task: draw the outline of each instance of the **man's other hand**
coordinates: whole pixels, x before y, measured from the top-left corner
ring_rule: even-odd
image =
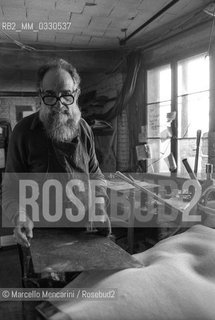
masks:
[[[14,233],[14,237],[19,244],[25,247],[30,247],[30,243],[29,239],[33,238],[33,228],[34,226],[32,220],[25,215],[26,216],[21,215],[16,218],[15,223]]]

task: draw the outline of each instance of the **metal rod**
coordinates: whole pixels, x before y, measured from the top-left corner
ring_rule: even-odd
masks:
[[[182,160],[182,162],[184,165],[191,179],[197,180],[197,178],[190,166],[187,159],[186,158]]]
[[[197,174],[198,168],[199,153],[199,149],[201,137],[201,130],[197,130],[196,145],[196,149],[195,160],[194,169],[194,173]]]
[[[120,45],[125,45],[128,40],[136,34],[143,29],[148,25],[155,20],[161,15],[164,13],[170,8],[178,2],[180,1],[178,0],[174,0],[169,3],[163,8],[160,10],[148,20],[142,25],[134,31],[128,36],[125,38],[120,40]]]
[[[115,176],[127,182],[135,187],[140,190],[143,191],[151,196],[156,200],[163,204],[165,204],[168,208],[172,210],[172,209],[176,209],[180,212],[182,212],[182,211],[170,204],[164,199],[157,195],[153,192],[142,186],[141,186],[138,184],[133,180],[132,180],[120,172],[118,170],[115,174]]]

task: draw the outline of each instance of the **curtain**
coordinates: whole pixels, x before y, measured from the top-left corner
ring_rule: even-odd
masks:
[[[113,107],[107,112],[97,117],[107,121],[111,121],[118,116],[117,127],[117,148],[114,152],[117,158],[117,165],[116,169],[125,171],[128,170],[134,170],[137,165],[136,153],[135,148],[138,143],[138,134],[140,131],[141,125],[146,125],[146,120],[144,102],[144,71],[141,51],[137,51],[130,54],[127,58],[127,68],[126,77],[120,93]],[[108,148],[112,148],[111,144]],[[113,144],[113,139],[111,141]]]
[[[123,110],[127,108],[130,105],[136,90],[137,78],[138,80],[139,74],[141,69],[142,61],[141,53],[134,52],[127,57],[127,68],[126,77],[121,91],[117,99],[113,108],[106,113],[101,116],[104,120],[109,121],[121,114]]]
[[[137,164],[136,152],[136,148],[135,148],[138,143],[138,135],[141,129],[141,125],[146,125],[146,115],[144,103],[144,75],[143,60],[141,52],[134,52],[128,56],[127,61],[127,75],[120,94],[118,98],[114,107],[110,112],[109,117],[118,116],[119,121],[118,122],[117,149],[117,170],[130,171],[135,171]],[[124,137],[122,137],[122,130],[124,133]],[[122,124],[123,122],[123,127],[119,126]]]
[[[133,62],[132,63],[129,71],[134,75],[130,79],[129,95],[126,101],[127,102],[125,107],[128,119],[129,143],[129,151],[130,149],[129,156],[130,154],[129,161],[129,170],[136,171],[138,163],[136,155],[136,147],[139,143],[138,136],[141,131],[141,126],[145,126],[147,121],[146,114],[145,94],[144,89],[145,73],[143,59],[141,52],[137,52],[132,54],[129,60]]]

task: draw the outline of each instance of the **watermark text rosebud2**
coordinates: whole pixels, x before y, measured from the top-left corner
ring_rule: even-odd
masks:
[[[96,188],[101,186],[101,182],[97,180],[84,181],[79,179],[72,179],[65,183],[60,183],[62,182],[56,179],[47,179],[42,185],[33,180],[19,180],[19,212],[27,211],[27,207],[31,207],[32,218],[33,222],[41,222],[41,211],[42,213],[42,218],[49,223],[58,223],[63,219],[69,223],[77,223],[78,226],[88,219],[88,221],[99,222],[100,220],[100,216],[96,214],[96,207],[100,205],[104,205],[104,197],[96,196]],[[27,189],[30,189],[30,195],[29,197]]]
[[[86,174],[79,173],[73,174],[56,173],[52,174],[44,173],[37,174],[5,173],[3,180],[3,194],[2,198],[3,208],[3,214],[2,223],[3,227],[13,227],[7,218],[12,216],[14,212],[20,213],[20,220],[25,221],[27,215],[34,223],[35,227],[84,227],[90,222],[97,222],[101,221],[101,212],[107,212],[111,221],[119,221],[126,222],[126,227],[159,227],[163,222],[184,225],[201,222],[201,215],[197,209],[197,205],[202,193],[201,186],[197,180],[186,180],[182,186],[178,186],[176,179],[162,179],[156,182],[147,180],[151,192],[143,191],[129,184],[123,184],[123,182],[98,179],[90,177]],[[180,189],[180,196],[192,187],[193,192],[192,197],[189,202],[184,202],[178,195]],[[180,204],[180,200],[182,205],[173,206],[176,202]]]

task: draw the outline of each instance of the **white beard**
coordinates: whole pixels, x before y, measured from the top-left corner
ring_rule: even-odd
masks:
[[[43,124],[49,137],[53,140],[57,142],[68,142],[72,141],[77,134],[78,129],[78,125],[81,117],[81,113],[79,108],[77,104],[72,106],[71,110],[66,111],[56,110],[56,108],[46,106],[42,104],[39,113],[39,117]]]

